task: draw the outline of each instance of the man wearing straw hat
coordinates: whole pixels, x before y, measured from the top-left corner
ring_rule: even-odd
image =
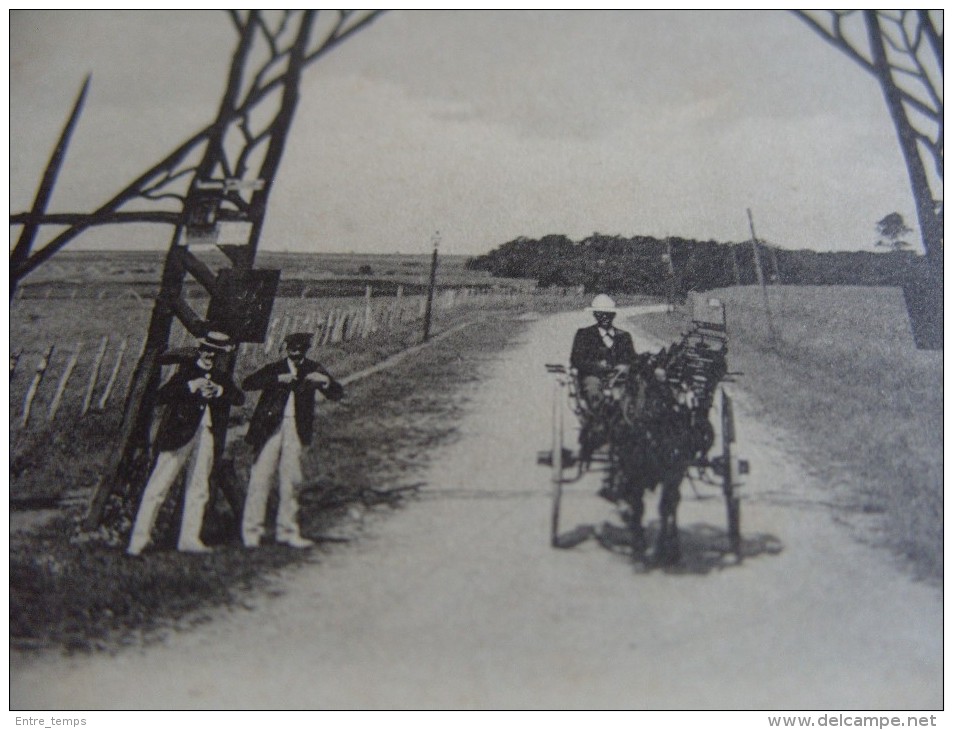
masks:
[[[240,406],[244,401],[244,395],[227,374],[216,369],[216,362],[221,355],[234,349],[227,334],[212,331],[199,341],[197,358],[183,361],[176,372],[157,392],[157,402],[167,406],[158,430],[155,445],[159,454],[143,493],[127,549],[129,555],[138,555],[148,545],[158,512],[178,474],[191,458],[191,464],[186,481],[183,516],[178,543],[178,551],[204,553],[211,549],[201,541],[200,533],[209,496],[209,481],[224,450],[230,406]]]
[[[278,473],[278,505],[275,535],[276,542],[299,548],[309,547],[314,543],[301,535],[297,521],[298,502],[295,491],[302,478],[301,461],[302,447],[310,443],[313,431],[315,395],[318,391],[328,400],[339,400],[343,395],[343,388],[322,365],[305,357],[312,341],[310,333],[292,333],[285,338],[286,357],[267,365],[244,379],[242,386],[247,391],[262,390],[261,395],[251,419],[246,438],[255,451],[242,520],[242,539],[246,547],[258,547],[264,532],[265,512],[273,478]]]

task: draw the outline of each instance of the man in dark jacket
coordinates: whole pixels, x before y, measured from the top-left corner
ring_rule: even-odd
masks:
[[[246,437],[257,454],[251,471],[242,522],[242,539],[247,547],[257,547],[264,532],[265,511],[273,477],[277,471],[279,487],[279,498],[275,538],[277,542],[297,547],[308,547],[314,543],[301,536],[297,522],[298,505],[295,489],[302,480],[301,463],[302,446],[310,443],[313,432],[315,393],[319,392],[328,400],[339,400],[343,395],[343,388],[321,365],[305,357],[313,339],[307,332],[287,335],[285,342],[287,357],[267,365],[244,379],[242,386],[247,391],[262,390],[261,396],[252,417]]]
[[[167,408],[158,429],[155,445],[159,454],[142,496],[127,551],[130,555],[139,555],[149,542],[158,512],[178,474],[192,456],[192,462],[186,482],[183,516],[177,548],[184,552],[205,552],[210,549],[201,541],[200,534],[209,492],[209,481],[223,453],[230,407],[244,403],[244,395],[226,374],[215,368],[215,362],[221,354],[233,349],[228,336],[218,332],[211,332],[199,342],[197,356],[181,363],[174,375],[157,391],[157,402]]]
[[[636,354],[630,333],[612,326],[617,312],[615,302],[604,293],[596,296],[588,309],[594,316],[596,324],[578,330],[573,341],[570,359],[570,364],[576,370],[581,393],[591,407],[602,401],[602,382],[608,375],[622,371],[636,363]]]
[[[571,367],[575,369],[579,393],[589,412],[582,420],[579,436],[580,447],[579,460],[581,467],[588,466],[594,451],[606,441],[608,424],[604,416],[604,382],[612,375],[624,372],[635,364],[637,357],[630,334],[613,326],[613,322],[617,312],[615,302],[606,294],[598,294],[587,311],[592,313],[596,321],[594,325],[577,330],[573,341],[570,359]]]

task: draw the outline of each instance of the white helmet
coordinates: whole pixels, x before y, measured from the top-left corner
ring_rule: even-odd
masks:
[[[595,296],[590,307],[586,308],[588,312],[608,312],[613,313],[617,312],[616,303],[612,298],[604,294],[600,294]]]

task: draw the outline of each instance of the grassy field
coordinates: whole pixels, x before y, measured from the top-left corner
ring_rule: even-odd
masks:
[[[943,407],[942,352],[916,350],[899,288],[827,287],[770,287],[769,300],[778,340],[771,342],[760,288],[746,287],[710,292],[726,302],[730,336],[730,368],[744,373],[740,385],[760,403],[760,417],[791,432],[804,467],[832,490],[832,495],[847,510],[881,515],[887,544],[914,562],[920,573],[934,579],[941,578],[943,561],[942,523]],[[645,324],[663,338],[674,338],[687,319],[675,323],[665,314],[646,317]]]
[[[118,297],[122,296],[154,298],[161,276],[165,253],[156,251],[107,251],[65,251],[27,277],[18,292],[18,297],[25,299]],[[430,280],[431,254],[299,254],[262,251],[256,256],[256,268],[281,270],[281,296],[298,296],[304,285],[311,284],[310,296],[322,295],[341,288],[343,282],[351,282],[363,290],[364,283],[379,286],[402,284],[415,293],[422,292]],[[494,278],[486,271],[470,271],[465,268],[469,257],[456,255],[440,255],[438,262],[438,279],[441,287],[483,287],[525,289],[532,284],[525,280]],[[230,265],[229,261],[219,252],[199,252],[197,256],[214,271]],[[185,283],[187,291],[199,293],[200,287],[190,280]]]

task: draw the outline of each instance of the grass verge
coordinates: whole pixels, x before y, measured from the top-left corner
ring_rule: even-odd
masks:
[[[247,552],[228,533],[234,527],[220,499],[215,521],[223,543],[211,555],[183,555],[171,550],[148,551],[138,558],[128,558],[122,551],[94,541],[76,542],[74,527],[80,511],[66,512],[33,530],[10,535],[10,631],[13,648],[26,649],[63,648],[69,651],[112,650],[124,644],[147,642],[162,631],[203,619],[204,608],[241,606],[244,592],[264,585],[274,571],[300,561],[320,561],[325,546],[304,553],[272,544]],[[453,440],[456,424],[466,410],[464,385],[479,380],[487,353],[502,350],[512,336],[515,320],[525,306],[485,314],[474,323],[389,369],[350,386],[345,400],[321,407],[314,447],[307,453],[305,470],[308,486],[301,498],[300,521],[305,535],[319,535],[346,515],[349,502],[358,501],[367,490],[395,488],[412,480],[428,462],[434,446]],[[233,455],[237,474],[248,468],[248,451],[238,446]],[[171,542],[171,514],[165,514],[165,543]]]
[[[912,561],[919,575],[934,580],[941,579],[943,562],[942,519],[942,435],[943,431],[942,352],[919,351],[913,343],[899,289],[856,287],[771,287],[769,298],[778,339],[771,343],[760,288],[745,287],[711,292],[726,303],[730,338],[729,368],[744,373],[739,385],[758,401],[758,417],[783,428],[794,436],[793,445],[806,469],[824,485],[848,512],[880,515],[879,540]],[[687,324],[687,310],[679,317],[648,315],[639,324],[663,339],[674,339]]]

